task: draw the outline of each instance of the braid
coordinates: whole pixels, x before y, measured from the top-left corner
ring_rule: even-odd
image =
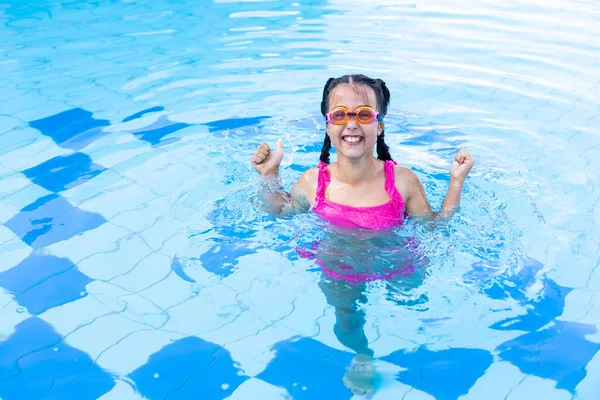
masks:
[[[330,163],[330,157],[331,141],[329,135],[326,133],[323,146],[321,151],[320,160],[320,161],[325,163],[328,164]]]
[[[378,136],[376,146],[377,144],[377,158],[384,161],[390,160],[394,161],[393,160],[389,152],[389,146],[385,143],[384,138],[384,133],[382,130],[382,133]]]

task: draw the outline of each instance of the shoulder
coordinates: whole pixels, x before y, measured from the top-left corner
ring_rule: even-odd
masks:
[[[421,182],[419,178],[415,172],[409,168],[402,166],[395,165],[394,170],[395,186],[406,201],[412,194],[422,186]]]
[[[318,179],[319,169],[317,168],[313,168],[306,170],[301,176],[298,181],[298,185],[299,184],[304,187],[309,187],[316,186]]]

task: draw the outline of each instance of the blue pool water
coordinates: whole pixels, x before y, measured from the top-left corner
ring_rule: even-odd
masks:
[[[2,0],[0,8],[0,399],[349,399],[368,384],[349,373],[357,347],[373,351],[377,399],[600,399],[600,226],[599,222],[600,133],[600,6],[594,1],[426,1],[264,1],[218,0],[96,1]],[[310,214],[275,220],[255,207],[257,177],[248,162],[258,143],[284,138],[283,180],[287,188],[307,169],[316,165],[325,130],[319,108],[322,86],[329,77],[360,72],[386,80],[392,96],[385,132],[394,159],[418,173],[435,208],[442,204],[453,154],[464,146],[479,160],[467,181],[460,211],[448,224],[432,229],[410,223],[397,232],[372,237],[334,233]],[[316,242],[327,244],[316,258],[386,269],[407,256],[392,249],[410,238],[417,246],[409,250],[415,273],[394,280],[345,285],[325,277],[313,259],[298,255]]]

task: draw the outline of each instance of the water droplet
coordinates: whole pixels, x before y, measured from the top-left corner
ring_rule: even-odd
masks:
[[[16,310],[17,313],[23,313],[25,312],[25,308],[23,307],[17,307]]]
[[[301,390],[302,389],[304,391],[308,390],[307,389],[307,387],[306,386],[302,386]]]
[[[83,291],[81,293],[80,291],[80,296],[84,296],[87,294],[85,293],[87,292]]]
[[[53,348],[54,353],[55,352],[58,352],[60,350],[58,349],[60,348],[57,347]]]
[[[228,384],[222,384],[221,386],[222,390],[226,390],[231,386]]]
[[[159,374],[158,373],[154,373],[153,376],[153,378],[157,379],[158,377],[159,379]]]

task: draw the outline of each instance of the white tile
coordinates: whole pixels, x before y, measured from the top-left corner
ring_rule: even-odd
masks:
[[[122,238],[132,233],[127,230],[109,223],[106,223],[95,229],[86,231],[67,240],[50,245],[45,248],[49,253],[56,256],[69,258],[73,263],[77,264],[82,260],[96,254],[114,252],[117,248],[117,242]]]
[[[189,335],[203,337],[204,333],[218,329],[230,323],[240,316],[243,311],[237,303],[236,298],[236,293],[222,285],[217,285],[201,289],[197,296],[183,303],[172,308],[168,312],[171,318],[166,325],[165,329]],[[189,318],[193,315],[201,315],[203,318]]]
[[[178,161],[176,160],[165,153],[155,149],[153,151],[144,153],[133,157],[119,164],[115,165],[111,168],[120,174],[134,180],[152,172],[166,167]]]
[[[136,209],[145,203],[157,197],[150,189],[138,185],[132,184],[124,188],[117,188],[113,190],[102,192],[101,194],[79,204],[79,208],[100,214],[109,220],[118,214],[127,211]]]
[[[31,317],[25,308],[20,306],[11,294],[9,294],[2,288],[0,288],[0,343],[13,334],[16,326],[23,321]]]
[[[83,150],[89,154],[91,158],[94,162],[107,168],[112,168],[144,154],[153,152],[154,150],[148,142],[140,140],[131,133],[120,132],[122,133],[109,135],[102,138],[90,145],[95,147],[87,147]]]
[[[565,299],[565,306],[562,315],[561,315],[555,319],[562,321],[576,322],[593,325],[600,321],[600,291],[596,292],[578,289],[575,289],[567,295]]]
[[[284,389],[255,378],[250,378],[241,384],[230,396],[226,397],[227,400],[287,400],[292,399],[291,395]]]
[[[89,256],[77,263],[79,270],[91,278],[108,281],[119,276],[125,275],[135,268],[138,263],[149,255],[152,251],[138,235],[134,234],[128,234],[116,242],[116,248],[111,251],[100,252]]]
[[[64,342],[71,346],[81,350],[89,354],[94,361],[106,350],[110,347],[115,345],[125,337],[137,331],[148,329],[148,327],[117,314],[111,314],[97,319],[92,323],[82,327],[65,337]]]
[[[0,162],[6,167],[19,171],[34,167],[55,157],[70,154],[74,151],[68,149],[64,149],[60,147],[51,139],[43,136],[25,146],[0,156]]]
[[[171,308],[175,306],[191,299],[196,296],[198,291],[195,287],[195,285],[183,280],[173,272],[164,279],[146,289],[138,293],[148,299],[149,299],[158,307],[169,312]]]
[[[0,141],[2,140],[1,137],[2,134],[11,130],[20,125],[22,125],[25,123],[23,121],[13,117],[13,116],[0,115]]]
[[[68,110],[73,107],[63,102],[52,101],[48,101],[42,106],[38,106],[31,108],[25,109],[13,115],[21,120],[28,121],[32,121],[41,119],[49,117],[60,113]]]
[[[120,213],[110,220],[115,224],[124,227],[134,232],[140,233],[150,228],[157,223],[160,219],[169,218],[169,216],[171,209],[168,196],[162,196],[153,199],[138,206],[138,208]]]
[[[600,377],[600,351],[598,351],[586,367],[586,375],[577,386],[574,398],[578,400],[592,400],[597,399],[600,392],[600,380],[597,378]]]
[[[266,368],[269,363],[274,358],[275,352],[271,349],[276,343],[288,340],[297,335],[299,333],[277,324],[273,324],[264,328],[256,333],[252,335],[236,341],[232,341],[224,344],[224,348],[228,350],[231,354],[232,359],[238,362],[247,375],[252,376],[256,376]],[[252,352],[247,350],[252,348]]]
[[[135,391],[135,389],[129,384],[123,381],[118,380],[115,385],[110,391],[99,398],[98,400],[144,400],[145,398]]]
[[[132,292],[139,292],[152,286],[157,284],[167,278],[168,275],[172,273],[171,266],[171,259],[164,255],[159,253],[151,253],[135,265],[133,269],[125,274],[112,279],[111,283]]]
[[[121,375],[125,375],[133,371],[148,362],[149,357],[174,341],[181,339],[185,336],[176,333],[157,330],[144,329],[135,332],[123,338],[123,339],[106,350],[96,361],[99,366],[110,371],[116,372]]]
[[[571,393],[565,390],[557,389],[555,388],[556,382],[552,380],[539,378],[539,377],[528,375],[518,386],[514,387],[506,398],[508,400],[529,400],[533,398],[537,398],[547,400],[571,400],[573,396]]]
[[[483,398],[491,400],[503,400],[510,393],[512,389],[519,385],[522,380],[526,377],[517,367],[507,362],[494,362],[474,384],[466,395],[460,397],[461,400],[475,400]]]
[[[201,338],[209,342],[221,345],[232,342],[241,341],[257,334],[268,326],[267,324],[259,319],[247,310],[244,310],[230,322],[220,327],[198,335]]]
[[[107,169],[91,179],[73,188],[61,192],[61,196],[67,199],[72,205],[77,206],[83,202],[91,199],[104,193],[112,191],[117,191],[123,189],[132,184],[132,181],[119,175],[115,172],[109,169]]]
[[[208,179],[209,171],[200,172],[197,170],[180,162],[179,162],[148,173],[137,178],[137,183],[144,186],[151,188],[153,192],[159,195],[165,195],[177,193],[187,181],[192,179],[197,180],[204,176]]]
[[[17,214],[18,214],[20,210],[41,198],[50,194],[51,192],[33,183],[4,197],[0,197],[0,222],[5,223]]]
[[[0,245],[0,273],[16,266],[30,255],[33,250],[26,243],[22,242],[20,238],[15,237],[1,244]]]
[[[163,249],[168,241],[172,239],[182,232],[186,225],[185,221],[175,220],[168,214],[166,215],[161,215],[151,227],[139,233],[153,250],[165,253]]]
[[[92,323],[100,317],[115,313],[116,311],[105,306],[94,297],[88,295],[82,298],[48,310],[38,316],[41,319],[52,325],[56,332],[64,336],[72,332],[85,325]]]
[[[95,281],[87,285],[86,289],[90,296],[94,297],[101,303],[108,308],[118,312],[120,316],[124,317],[143,325],[147,328],[162,328],[168,320],[168,316],[166,312],[155,304],[149,299],[142,296],[136,293],[133,293],[114,285],[100,281]]]
[[[24,174],[20,173],[13,173],[9,175],[4,176],[0,180],[0,198],[5,197],[18,191],[23,189],[28,186],[32,185],[32,181],[27,178]]]
[[[434,400],[436,399],[432,396],[422,391],[413,388],[413,389],[408,390],[404,396],[401,398],[404,400]]]

